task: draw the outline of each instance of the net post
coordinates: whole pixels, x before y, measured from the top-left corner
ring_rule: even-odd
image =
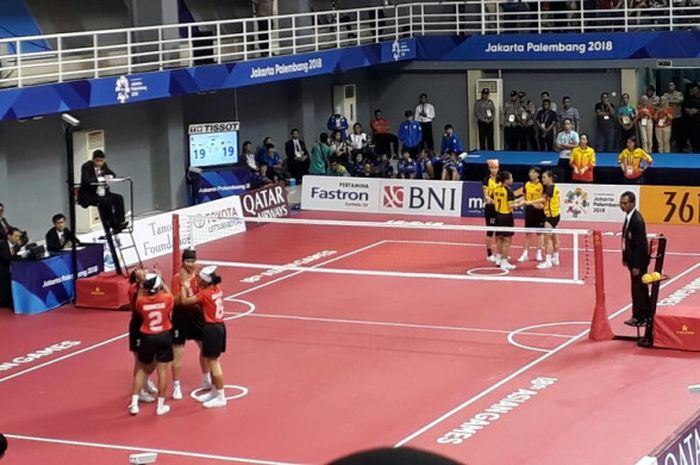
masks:
[[[594,265],[595,301],[595,305],[589,337],[590,340],[597,341],[610,340],[614,338],[608,317],[605,299],[605,287],[603,254],[602,235],[600,231],[593,231]]]
[[[180,245],[181,244],[180,237],[180,221],[179,214],[176,213],[172,215],[172,238],[173,242],[172,249],[173,247],[172,264],[172,272],[174,275],[180,267],[180,258],[181,254]]]

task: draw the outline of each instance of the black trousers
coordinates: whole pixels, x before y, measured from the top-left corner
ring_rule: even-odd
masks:
[[[259,50],[266,51],[269,49],[269,35],[267,32],[269,29],[268,20],[257,20],[258,29],[258,33],[257,37],[258,41],[258,46]]]
[[[2,273],[0,276],[0,308],[8,308],[13,309],[13,299],[11,285],[11,276],[8,271],[8,273]]]
[[[95,197],[96,201],[92,204],[97,206],[102,221],[113,227],[121,225],[125,220],[124,200],[122,196],[108,191],[103,197]]]
[[[383,153],[390,157],[394,154],[398,153],[399,148],[399,144],[398,137],[393,134],[387,133],[385,134],[376,134],[373,136],[375,145],[375,155],[379,158]]]
[[[647,271],[647,267],[641,269],[637,277],[632,274],[632,269],[630,268],[631,291],[632,301],[632,311],[633,317],[641,320],[649,318],[651,308],[649,291],[648,286],[642,282],[642,277]]]
[[[505,127],[504,130],[505,145],[505,149],[511,151],[517,151],[518,149],[520,133],[520,127]]]
[[[530,150],[535,151],[537,150],[537,145],[536,132],[534,126],[524,126],[520,128],[519,144],[521,151],[526,151]]]
[[[494,125],[493,121],[489,122],[478,121],[478,128],[479,150],[495,150],[494,145]]]
[[[553,142],[554,136],[552,131],[549,132],[545,133],[540,132],[538,135],[539,151],[553,151]]]
[[[426,148],[430,150],[434,150],[433,128],[432,122],[421,122],[420,124],[422,132],[421,148]]]

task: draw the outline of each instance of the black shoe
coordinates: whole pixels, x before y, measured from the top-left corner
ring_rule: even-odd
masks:
[[[649,320],[645,319],[639,319],[636,326],[640,327],[643,326],[647,326]]]
[[[639,321],[636,317],[632,317],[631,319],[625,321],[624,324],[630,326],[636,327],[640,326],[640,319]]]
[[[122,232],[124,229],[128,228],[129,224],[127,221],[125,221],[123,222],[113,226],[112,229],[114,234],[118,234]]]

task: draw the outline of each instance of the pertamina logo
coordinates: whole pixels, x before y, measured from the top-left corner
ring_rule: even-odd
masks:
[[[680,331],[675,331],[676,334],[681,335],[686,335],[690,336],[695,335],[695,331],[689,329],[689,327],[685,324],[683,324]]]
[[[403,208],[404,204],[405,188],[401,186],[396,186],[389,185],[384,186],[383,203],[384,208]]]

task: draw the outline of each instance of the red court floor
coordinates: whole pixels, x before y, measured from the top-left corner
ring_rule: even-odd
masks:
[[[66,308],[31,317],[0,313],[0,428],[12,441],[3,465],[124,465],[130,453],[146,450],[159,451],[158,464],[320,464],[357,450],[380,446],[408,445],[424,448],[472,465],[634,464],[696,411],[698,399],[687,392],[686,385],[700,382],[694,353],[640,348],[628,341],[588,342],[587,333],[594,301],[591,272],[584,285],[493,281],[404,276],[403,272],[463,275],[465,268],[485,267],[481,235],[439,232],[267,225],[200,249],[200,259],[282,265],[325,251],[305,266],[330,269],[390,271],[389,275],[286,271],[264,275],[260,269],[220,266],[227,303],[229,349],[223,361],[229,396],[243,394],[224,409],[209,411],[191,399],[170,402],[172,413],[158,418],[149,404],[134,418],[126,413],[132,360],[125,343],[128,313]],[[665,296],[700,276],[700,247],[694,242],[698,229],[649,226],[650,232],[664,232],[669,238],[668,275],[660,295]],[[628,277],[620,262],[619,237],[604,236],[607,305],[616,333],[633,334],[620,323],[629,316]],[[193,390],[199,382],[195,345],[187,351],[183,380],[185,391]],[[306,213],[296,217],[393,221],[399,217]],[[24,355],[68,340],[75,345],[36,360]],[[544,277],[561,278],[573,257],[562,251],[562,266]],[[499,415],[478,415],[501,401]],[[532,263],[512,275],[533,277]],[[600,224],[604,232],[615,232],[618,225]],[[409,218],[444,222],[448,219]],[[595,227],[578,223],[566,227]],[[588,265],[581,254],[582,270]]]

